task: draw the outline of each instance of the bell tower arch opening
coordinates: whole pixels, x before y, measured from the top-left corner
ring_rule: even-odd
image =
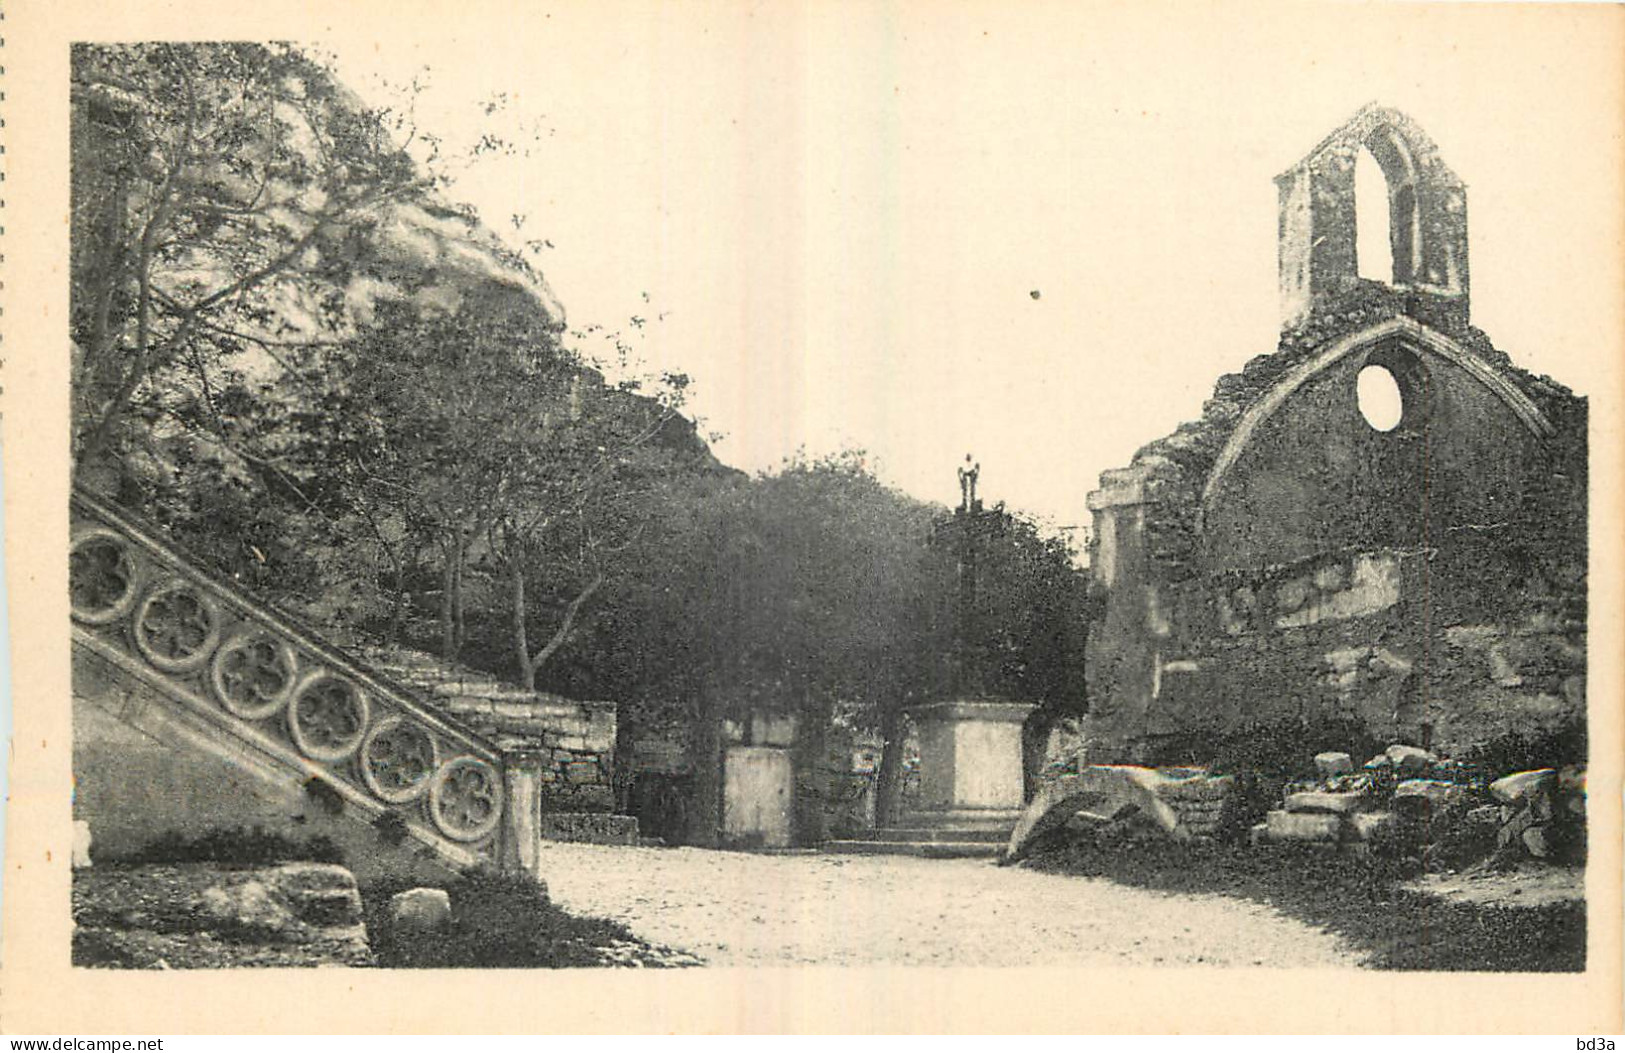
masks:
[[[1432,140],[1404,114],[1372,103],[1276,179],[1280,198],[1279,253],[1283,325],[1292,326],[1310,313],[1318,303],[1334,300],[1367,281],[1403,290],[1410,299],[1466,323],[1468,303],[1466,187],[1442,160]]]
[[[1368,161],[1365,178],[1380,177],[1380,183],[1372,185],[1370,199],[1373,210],[1382,212],[1380,236],[1385,242],[1378,251],[1380,257],[1390,264],[1387,274],[1367,275],[1363,266],[1359,275],[1402,285],[1415,283],[1422,274],[1421,244],[1422,232],[1418,208],[1417,165],[1405,138],[1393,123],[1376,124],[1366,136],[1356,159],[1355,205],[1357,210],[1363,210],[1360,160]]]
[[[1389,186],[1386,176],[1370,151],[1362,148],[1355,157],[1354,202],[1356,217],[1356,243],[1355,248],[1357,275],[1363,279],[1395,283],[1398,269],[1392,235]]]

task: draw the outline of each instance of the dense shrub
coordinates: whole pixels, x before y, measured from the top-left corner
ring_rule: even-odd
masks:
[[[342,815],[345,809],[345,801],[343,796],[333,785],[323,778],[313,776],[304,783],[304,792],[313,804],[329,815]]]
[[[476,870],[446,885],[453,911],[447,927],[433,933],[398,936],[389,923],[389,900],[394,893],[405,890],[410,885],[382,883],[366,887],[362,892],[369,938],[378,965],[388,968],[566,968],[604,965],[598,949],[614,943],[643,944],[616,922],[572,916],[550,903],[545,886],[523,877]]]
[[[400,813],[393,811],[386,811],[379,814],[374,820],[372,824],[382,842],[390,846],[398,846],[404,843],[409,833],[408,825],[405,819]]]
[[[1315,773],[1313,758],[1317,752],[1338,751],[1349,753],[1357,766],[1383,749],[1388,744],[1372,736],[1362,723],[1351,720],[1308,720],[1289,718],[1277,721],[1250,724],[1222,734],[1194,731],[1161,737],[1153,744],[1150,762],[1153,766],[1202,765],[1219,774],[1250,774],[1269,779],[1293,780],[1312,777]]]
[[[211,830],[195,837],[170,830],[119,861],[134,864],[196,863],[221,863],[241,865],[255,865],[305,861],[341,864],[345,862],[343,850],[327,835],[316,835],[302,840],[290,839],[257,826],[250,829],[239,827]]]
[[[1587,733],[1584,721],[1575,721],[1555,730],[1531,734],[1515,731],[1505,733],[1466,752],[1460,759],[1484,779],[1491,780],[1512,772],[1585,763],[1587,759]]]

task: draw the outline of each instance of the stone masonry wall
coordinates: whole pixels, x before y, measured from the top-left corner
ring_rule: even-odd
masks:
[[[1090,738],[1120,758],[1132,742],[1194,729],[1224,730],[1283,718],[1360,720],[1382,737],[1459,748],[1512,730],[1533,735],[1584,719],[1587,483],[1585,402],[1552,383],[1512,369],[1501,355],[1484,359],[1529,396],[1553,431],[1536,436],[1480,381],[1436,355],[1416,355],[1427,398],[1413,429],[1381,434],[1365,423],[1354,404],[1355,375],[1368,356],[1358,353],[1300,386],[1257,431],[1218,486],[1210,486],[1214,461],[1229,435],[1215,421],[1239,416],[1269,388],[1222,382],[1203,422],[1141,451],[1130,470],[1107,474],[1095,499],[1094,587],[1107,599],[1089,637]],[[1280,382],[1286,368],[1253,369]],[[1289,333],[1279,355],[1296,358]]]
[[[1290,719],[1354,719],[1385,739],[1459,749],[1511,732],[1534,735],[1584,723],[1587,577],[1587,402],[1553,380],[1521,370],[1468,320],[1464,188],[1419,130],[1394,112],[1368,107],[1282,177],[1281,276],[1285,322],[1277,349],[1220,378],[1199,419],[1142,448],[1126,468],[1105,472],[1088,505],[1095,516],[1090,568],[1099,612],[1089,628],[1086,752],[1090,761],[1146,759],[1159,739]],[[1390,285],[1355,274],[1352,157],[1370,148],[1389,177],[1396,278]],[[1367,423],[1358,405],[1357,377],[1372,365],[1388,371],[1404,402],[1398,425],[1386,432]]]
[[[367,658],[377,669],[421,693],[424,700],[482,733],[502,750],[521,752],[540,761],[541,805],[543,812],[612,812],[615,805],[612,777],[617,707],[611,702],[573,700],[543,692],[534,692],[492,680],[490,676],[449,665],[430,655],[399,649],[373,648]]]

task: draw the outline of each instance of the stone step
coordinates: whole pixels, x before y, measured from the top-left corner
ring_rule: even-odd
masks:
[[[997,859],[1004,854],[1005,844],[986,841],[892,841],[870,840],[836,840],[826,842],[821,846],[824,852],[836,854],[891,855],[936,859],[982,858]]]
[[[1013,825],[1000,828],[972,829],[962,829],[938,827],[892,827],[870,831],[867,839],[879,842],[985,842],[1003,844],[1008,841]]]
[[[1266,816],[1264,839],[1270,842],[1323,842],[1336,843],[1340,840],[1341,816],[1334,814],[1288,812],[1284,810],[1272,810]]]
[[[891,829],[932,829],[957,833],[971,831],[1002,831],[1007,835],[1015,827],[1021,816],[1020,810],[986,809],[923,810],[905,812],[897,817]]]

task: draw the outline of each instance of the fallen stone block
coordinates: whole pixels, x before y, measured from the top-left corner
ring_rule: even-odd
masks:
[[[1164,800],[1192,803],[1209,803],[1218,806],[1235,790],[1235,777],[1231,775],[1215,776],[1199,775],[1194,777],[1172,778],[1164,782],[1158,792]]]
[[[276,867],[217,863],[185,863],[100,867],[74,874],[73,897],[78,933],[89,938],[91,958],[80,961],[81,947],[74,948],[75,964],[117,964],[119,968],[194,969],[349,966],[360,967],[374,965],[366,927],[349,907],[337,910],[319,880],[291,880],[275,873]],[[336,916],[357,918],[353,924],[323,924]],[[336,891],[354,891],[352,884]]]
[[[1397,820],[1392,812],[1383,811],[1356,814],[1349,817],[1348,828],[1353,839],[1362,842],[1386,841],[1397,833]]]
[[[75,820],[73,826],[73,836],[71,860],[72,868],[77,869],[92,867],[91,851],[92,839],[90,826],[87,820]]]
[[[288,942],[336,941],[366,944],[361,902],[353,875],[343,866],[317,863],[293,863],[236,876],[200,891],[196,903],[198,915],[225,930],[250,931]]]
[[[1320,791],[1292,793],[1285,796],[1285,810],[1294,813],[1326,813],[1339,815],[1362,811],[1370,806],[1371,798],[1363,792],[1335,792]]]
[[[1433,753],[1415,746],[1400,744],[1393,744],[1386,749],[1385,754],[1393,766],[1400,775],[1419,775],[1427,771],[1437,762],[1437,758]]]
[[[389,916],[392,927],[398,932],[420,933],[433,931],[442,927],[450,920],[451,906],[449,894],[446,890],[435,888],[415,888],[395,895],[390,898]]]
[[[1367,769],[1359,772],[1334,777],[1324,781],[1320,788],[1332,792],[1354,792],[1369,793],[1374,787],[1373,773]]]
[[[1412,779],[1399,783],[1391,802],[1391,809],[1428,841],[1442,834],[1449,823],[1454,820],[1471,800],[1469,788],[1460,784],[1428,779]]]
[[[1339,838],[1342,820],[1338,815],[1305,813],[1293,813],[1282,810],[1277,810],[1266,813],[1267,839],[1273,842],[1292,841],[1321,842],[1336,842]]]
[[[1557,784],[1558,778],[1556,770],[1551,768],[1544,768],[1510,774],[1490,784],[1489,790],[1496,800],[1509,804],[1520,801],[1532,794],[1547,792]]]
[[[1331,778],[1351,772],[1353,768],[1352,758],[1348,753],[1338,752],[1323,752],[1316,755],[1314,760],[1317,772],[1322,778]]]
[[[1497,835],[1497,849],[1505,849],[1511,846],[1515,846],[1520,840],[1524,831],[1533,825],[1534,819],[1529,809],[1516,810],[1513,815],[1505,819],[1499,828]]]
[[[287,864],[277,867],[268,874],[271,885],[283,898],[301,921],[318,926],[338,926],[362,924],[362,904],[353,874],[345,867],[334,864],[306,862]]]
[[[1456,783],[1429,779],[1409,779],[1399,783],[1395,790],[1394,797],[1396,804],[1401,801],[1425,801],[1436,811],[1444,807],[1464,802],[1469,794],[1468,787]]]
[[[216,886],[205,889],[199,894],[197,906],[200,914],[215,924],[276,934],[292,927],[295,921],[292,912],[274,896],[263,882],[251,880],[231,887]]]
[[[1530,854],[1538,858],[1549,858],[1552,850],[1550,840],[1545,827],[1539,826],[1531,826],[1523,831],[1521,839]]]

